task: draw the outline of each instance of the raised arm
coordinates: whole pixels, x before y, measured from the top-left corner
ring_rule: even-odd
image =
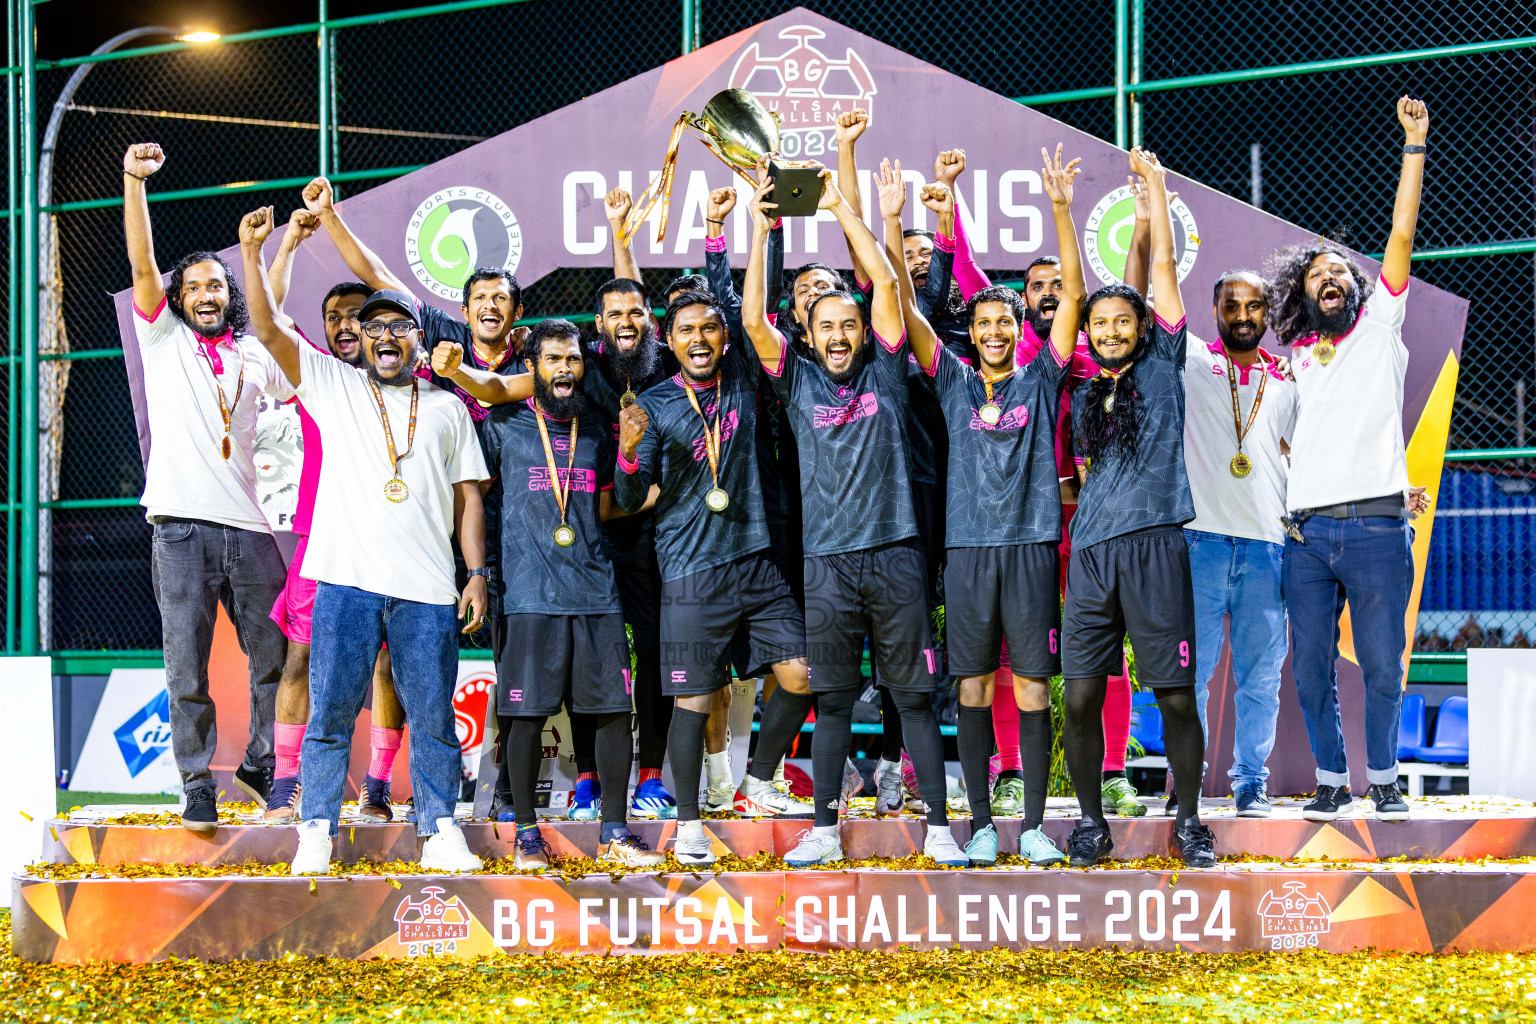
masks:
[[[1149,206],[1151,251],[1150,282],[1153,292],[1153,305],[1156,315],[1164,322],[1173,326],[1184,319],[1184,308],[1180,294],[1166,186],[1166,172],[1155,156],[1137,147],[1130,152],[1131,171],[1141,176],[1147,185]]]
[[[155,258],[145,182],[164,164],[165,155],[157,143],[131,145],[125,153],[123,162],[124,216],[127,251],[132,273],[133,301],[136,308],[147,316],[156,312],[166,294]]]
[[[839,116],[835,123],[835,138],[838,155],[837,186],[846,201],[851,204],[857,216],[862,216],[862,209],[859,179],[855,150],[856,142],[870,124],[870,115],[866,110],[854,109]],[[861,283],[868,279],[857,253],[849,246],[855,283]]]
[[[952,242],[957,223],[954,194],[946,184],[936,182],[923,185],[918,197],[925,207],[936,214],[937,223],[933,249],[931,253],[928,274],[922,291],[916,295],[917,308],[927,316],[939,316],[947,309],[953,281],[954,252]],[[905,262],[904,252],[892,257],[893,261]],[[887,252],[890,253],[891,236],[887,233]],[[897,245],[901,244],[905,239],[899,239]]]
[[[888,246],[894,257],[879,248],[873,235],[860,219],[844,209],[845,203],[832,206],[849,239],[850,249],[859,251],[871,281],[870,321],[876,335],[892,344],[908,329],[907,305],[917,314],[912,284],[900,251],[901,239],[900,215],[905,201],[905,189],[899,161],[882,160],[877,182],[880,210]],[[935,366],[937,339],[930,327],[910,336],[911,349],[924,369]]]
[[[767,289],[764,272],[765,252],[777,205],[764,199],[773,186],[772,177],[763,177],[751,200],[750,211],[753,231],[744,281],[741,312],[743,329],[764,368],[774,375],[783,371],[781,363],[785,356],[782,336],[768,320]]]
[[[287,318],[280,314],[270,286],[261,247],[273,231],[273,207],[265,207],[245,215],[240,224],[239,234],[249,316],[252,332],[267,349],[290,382],[296,386],[301,383],[300,338]]]
[[[1394,293],[1400,293],[1407,284],[1410,270],[1412,249],[1420,203],[1426,143],[1429,122],[1426,105],[1405,95],[1397,103],[1398,119],[1405,131],[1405,145],[1392,219],[1392,225],[1382,264],[1382,279]]]
[[[532,373],[505,375],[463,365],[464,347],[452,342],[443,341],[438,343],[432,351],[430,361],[434,373],[453,382],[479,401],[491,405],[496,405],[528,400],[534,394]]]
[[[1051,200],[1061,262],[1062,290],[1057,316],[1053,319],[1050,342],[1061,364],[1069,364],[1076,346],[1079,325],[1076,313],[1081,307],[1086,291],[1078,236],[1071,212],[1074,179],[1080,172],[1080,157],[1062,165],[1062,145],[1058,144],[1053,157],[1042,148],[1042,156],[1045,162],[1041,179]]]
[[[393,275],[381,259],[352,233],[333,206],[333,188],[325,177],[316,177],[303,189],[302,196],[306,209],[315,214],[338,250],[350,272],[369,287],[378,290],[388,289],[409,291],[406,285]]]
[[[880,212],[886,240],[886,252],[895,273],[898,299],[907,337],[922,367],[930,373],[937,364],[934,355],[939,344],[936,333],[917,305],[915,288],[901,250],[901,215],[905,201],[905,186],[900,175],[899,164],[893,169],[889,161],[883,161],[876,181]]]
[[[725,220],[734,208],[738,198],[735,188],[723,187],[710,191],[706,209],[706,275],[710,283],[710,290],[726,309],[728,317],[733,314],[739,319],[740,299],[736,292],[730,269],[729,255],[723,231]]]
[[[632,238],[624,238],[622,230],[633,204],[629,191],[616,187],[608,193],[604,200],[604,211],[609,223],[612,242],[614,277],[637,281],[643,280],[634,256]]]
[[[959,217],[957,196],[953,236],[954,252],[952,275],[954,283],[959,287],[963,299],[967,302],[974,293],[991,285],[990,280],[975,262],[974,255],[964,229],[963,217]],[[965,168],[965,154],[962,148],[942,151],[935,159],[935,180],[949,188],[951,193],[955,193],[955,182]]]
[[[1134,216],[1133,229],[1126,260],[1124,282],[1145,298],[1148,291],[1150,264],[1150,219],[1147,189],[1143,180],[1128,174],[1127,181],[1132,191]]]
[[[291,284],[293,258],[300,244],[314,234],[319,225],[319,217],[306,209],[299,209],[292,212],[287,228],[274,257],[269,276],[277,309],[282,312]]]

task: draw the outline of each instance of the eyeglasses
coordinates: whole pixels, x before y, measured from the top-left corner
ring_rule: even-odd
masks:
[[[404,339],[413,331],[417,329],[416,325],[408,320],[386,322],[382,321],[371,321],[361,324],[362,331],[370,338],[377,339],[384,337],[386,331],[395,339]]]

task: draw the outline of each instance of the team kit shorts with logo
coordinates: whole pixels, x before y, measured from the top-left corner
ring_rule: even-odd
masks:
[[[764,551],[662,583],[660,608],[662,689],[666,696],[695,696],[709,694],[728,684],[733,660],[742,679],[757,676],[776,663],[805,656],[806,642],[802,613],[781,573]]]
[[[630,713],[631,667],[623,614],[617,613],[582,615],[510,614],[502,616],[502,650],[497,663],[497,713],[504,716],[547,717],[557,714],[563,703],[569,712],[589,714]]]
[[[1001,666],[1001,641],[1006,640],[1011,672],[1029,679],[1048,679],[1060,672],[1061,603],[1057,586],[1060,556],[1057,542],[948,549],[945,626],[949,673],[962,679],[990,675]]]
[[[865,638],[869,636],[872,659],[878,664],[881,685],[896,690],[930,692],[938,685],[937,649],[928,604],[928,573],[925,555],[915,538],[853,552],[805,557],[805,627],[812,693],[861,688],[863,681],[861,667]]]

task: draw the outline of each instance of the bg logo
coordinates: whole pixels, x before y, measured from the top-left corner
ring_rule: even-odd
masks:
[[[114,736],[131,777],[135,777],[161,756],[171,745],[171,728],[169,724],[168,692],[162,690],[114,731]]]
[[[397,906],[394,916],[397,926],[397,941],[407,949],[407,956],[431,955],[457,952],[457,941],[469,938],[471,927],[471,916],[457,895],[443,899],[444,888],[428,885],[421,890],[422,898],[416,901],[406,896]]]
[[[795,25],[780,30],[778,38],[793,41],[785,51],[773,57],[762,57],[758,42],[754,40],[742,53],[730,74],[729,86],[751,92],[780,117],[782,154],[786,157],[814,156],[830,151],[837,116],[856,108],[872,112],[872,99],[878,90],[866,63],[849,47],[841,60],[828,57],[810,42],[825,37],[825,31],[811,26]]]
[[[522,252],[521,227],[509,206],[498,197],[484,189],[472,186],[455,186],[438,191],[422,202],[408,220],[405,241],[406,258],[417,280],[435,296],[462,303],[464,283],[475,269],[483,266],[502,267],[515,274]]]
[[[1269,940],[1274,951],[1314,948],[1318,946],[1320,936],[1329,933],[1331,921],[1331,908],[1322,894],[1307,894],[1305,882],[1293,881],[1284,884],[1282,894],[1277,895],[1270,889],[1261,900],[1258,907],[1262,938]]]
[[[1094,273],[1105,283],[1123,282],[1134,224],[1134,198],[1129,185],[1115,189],[1101,198],[1093,208],[1085,225],[1084,248],[1087,259]],[[1192,269],[1197,258],[1200,241],[1193,215],[1181,198],[1175,198],[1170,205],[1179,280],[1184,280]]]

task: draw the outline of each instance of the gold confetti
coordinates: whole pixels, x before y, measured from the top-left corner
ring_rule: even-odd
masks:
[[[34,821],[33,817],[24,810],[19,811],[19,812],[23,818],[30,822]]]
[[[349,844],[355,844],[356,828],[357,827],[353,826],[349,828]]]
[[[51,825],[49,827],[50,836],[51,835],[54,842],[59,842],[59,837],[55,827]]]

